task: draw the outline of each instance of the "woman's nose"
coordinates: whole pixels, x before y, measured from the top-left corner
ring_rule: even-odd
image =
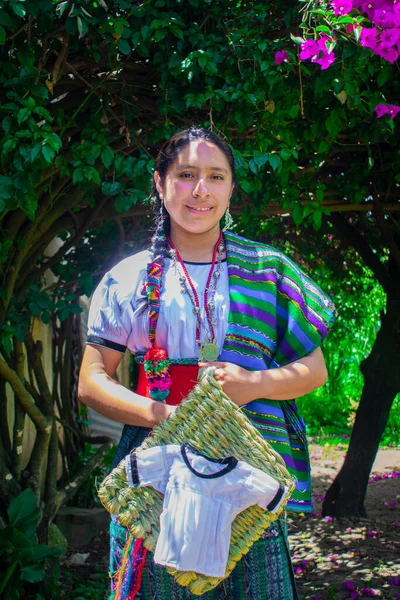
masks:
[[[202,198],[207,197],[209,194],[208,188],[203,178],[200,178],[192,193],[193,195]]]

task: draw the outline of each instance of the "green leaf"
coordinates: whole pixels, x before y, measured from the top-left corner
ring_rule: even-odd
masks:
[[[120,51],[121,52],[126,55],[129,55],[131,51],[131,47],[127,40],[123,39],[120,39],[118,42],[117,46]]]
[[[20,109],[17,115],[17,119],[19,125],[20,124],[27,120],[31,114],[31,109],[27,107]]]
[[[23,562],[27,561],[32,562],[41,562],[50,557],[63,555],[64,551],[59,547],[54,547],[42,544],[34,544],[28,548],[24,548],[20,553],[20,556]]]
[[[20,572],[22,581],[27,581],[31,583],[35,583],[43,580],[46,576],[46,572],[43,566],[37,565],[28,565],[26,566],[22,566]]]
[[[4,45],[6,41],[6,32],[3,26],[1,24],[0,27],[0,45]]]
[[[321,226],[322,222],[322,212],[320,211],[315,211],[313,214],[313,227],[315,230],[319,230]]]
[[[50,133],[45,135],[45,137],[47,144],[49,144],[52,149],[56,152],[62,147],[62,142],[60,138],[56,133],[52,132]]]
[[[106,146],[101,152],[101,159],[104,166],[108,169],[109,169],[114,159],[114,153],[113,149],[109,146]]]
[[[105,195],[112,195],[110,196],[116,195],[120,193],[122,188],[120,183],[118,182],[113,183],[109,182],[103,182],[101,189],[102,193]]]
[[[59,3],[56,8],[56,15],[57,13],[58,18],[61,18],[69,3],[68,0],[66,0],[64,1]]]
[[[34,109],[34,111],[37,115],[41,117],[47,121],[51,122],[53,120],[51,115],[49,112],[49,111],[42,107],[38,107]]]
[[[11,27],[12,27],[15,22],[7,13],[4,9],[2,10],[0,10],[0,23],[2,26]]]
[[[389,69],[386,65],[381,68],[377,79],[377,83],[379,87],[382,87],[388,81],[392,74],[392,70],[390,67]]]
[[[292,157],[292,151],[291,151],[287,149],[282,149],[280,153],[280,157],[281,156],[283,160],[287,160]]]
[[[304,38],[292,35],[291,33],[290,36],[290,37],[293,42],[298,45],[300,45],[305,42]]]
[[[42,153],[46,161],[50,164],[52,163],[54,158],[55,154],[54,150],[48,145],[47,144],[42,146]]]
[[[16,2],[11,2],[11,7],[15,14],[20,17],[25,17],[26,15],[26,10],[24,6],[20,3]]]
[[[10,116],[6,116],[2,121],[2,127],[5,132],[5,133],[9,133],[11,131],[13,124],[13,118]]]
[[[6,154],[10,152],[16,147],[17,143],[18,142],[14,139],[8,139],[4,144],[2,151],[3,154]]]
[[[300,224],[303,219],[303,209],[301,205],[297,203],[292,208],[292,217],[295,224],[297,226]]]
[[[36,498],[32,490],[29,488],[25,490],[11,502],[8,508],[8,516],[10,525],[16,528],[30,538],[34,535],[39,521],[40,512],[38,507]]]
[[[41,319],[44,324],[47,325],[49,324],[51,319],[51,315],[48,311],[44,311],[41,316]]]
[[[73,314],[78,314],[82,313],[83,309],[79,305],[73,304],[71,305],[70,306],[70,312]]]
[[[268,159],[270,164],[274,171],[281,165],[281,159],[279,155],[275,153],[272,153],[268,155]]]

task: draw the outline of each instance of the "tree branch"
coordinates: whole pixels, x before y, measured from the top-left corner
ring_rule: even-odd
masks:
[[[37,407],[32,397],[26,389],[23,384],[17,373],[11,368],[9,366],[2,356],[0,354],[0,376],[10,384],[18,400],[35,425],[38,431],[50,434],[51,430],[51,422]]]
[[[352,225],[348,221],[345,217],[338,213],[327,216],[328,220],[332,223],[341,238],[355,249],[364,261],[367,266],[371,269],[386,292],[391,286],[391,280],[385,267],[376,254],[374,254],[371,248],[368,244]]]
[[[67,484],[63,489],[58,491],[56,501],[56,511],[73,497],[80,487],[86,480],[97,465],[113,446],[114,442],[111,440],[100,447],[96,453],[81,470],[74,479]]]

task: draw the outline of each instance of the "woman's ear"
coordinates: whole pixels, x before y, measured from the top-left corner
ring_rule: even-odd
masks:
[[[163,199],[163,190],[160,176],[159,175],[158,171],[155,171],[154,174],[154,179],[157,191],[159,195],[160,199]]]

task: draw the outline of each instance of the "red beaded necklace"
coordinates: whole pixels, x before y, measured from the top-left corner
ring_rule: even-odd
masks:
[[[217,242],[214,247],[213,251],[211,267],[208,276],[203,298],[209,333],[208,343],[204,344],[201,341],[201,329],[202,321],[200,311],[200,303],[196,289],[184,263],[177,249],[169,236],[167,240],[185,276],[179,279],[184,286],[188,282],[190,287],[193,297],[189,296],[194,306],[194,312],[196,316],[196,343],[199,348],[199,359],[206,361],[216,361],[219,355],[219,349],[215,341],[215,333],[211,313],[215,307],[212,302],[209,302],[208,297],[213,274],[216,279],[220,276],[219,270],[214,272],[216,262],[218,253],[222,254],[223,249],[222,240],[222,232],[220,232]]]

